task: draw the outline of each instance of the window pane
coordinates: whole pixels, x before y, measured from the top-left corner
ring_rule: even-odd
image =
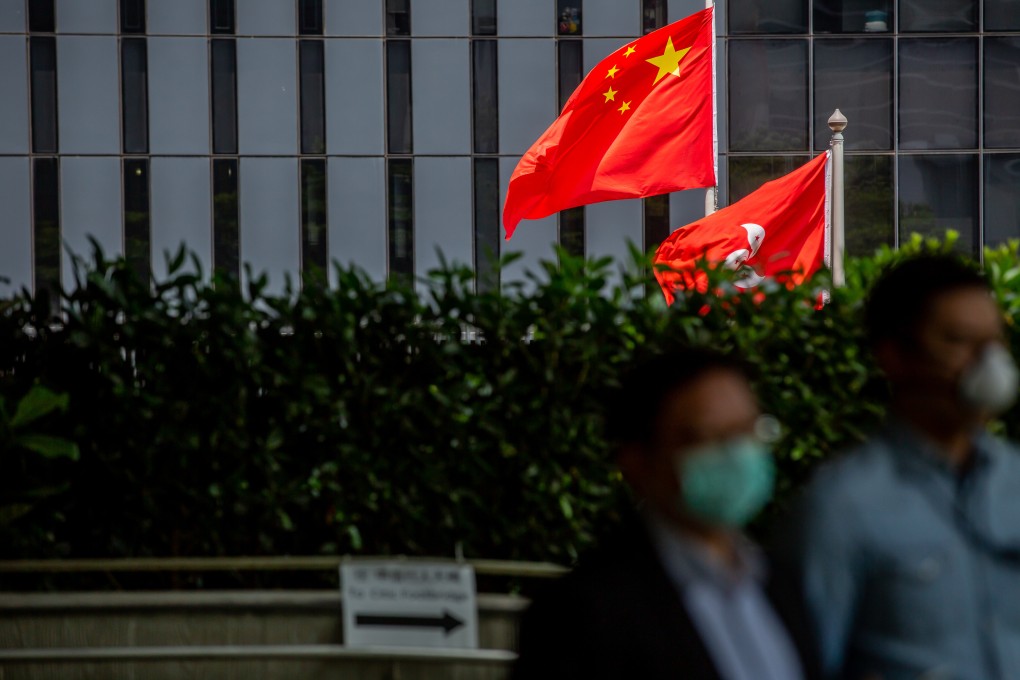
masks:
[[[125,159],[123,163],[124,221],[125,254],[128,263],[140,277],[147,281],[150,277],[150,196],[149,163],[147,159]]]
[[[388,201],[389,205],[389,272],[391,276],[407,280],[413,276],[414,253],[413,248],[413,168],[411,159],[390,159],[388,163],[389,187]]]
[[[472,33],[475,35],[496,35],[497,31],[497,19],[496,4],[497,0],[472,0]]]
[[[410,25],[410,0],[386,0],[387,35],[394,36],[409,36],[411,32]]]
[[[30,41],[31,61],[31,97],[32,151],[38,153],[56,153],[58,149],[56,60],[56,45],[54,37],[32,37]]]
[[[643,33],[647,34],[664,26],[668,23],[668,11],[667,0],[643,0],[642,17],[642,25]]]
[[[644,246],[645,251],[656,248],[667,238],[670,233],[669,193],[657,196],[645,198],[643,202],[644,214]]]
[[[558,0],[558,15],[557,31],[558,35],[582,35],[582,0]]]
[[[558,83],[559,109],[562,110],[568,99],[580,83],[583,77],[583,65],[582,42],[573,40],[558,41]]]
[[[766,150],[808,150],[807,91],[807,42],[803,40],[731,40],[729,44],[729,102],[730,114],[729,125],[730,149],[743,151]]]
[[[851,125],[845,141],[847,149],[874,149],[883,150],[892,148],[892,41],[868,39],[849,40],[841,39],[820,39],[815,41],[814,73],[815,91],[815,149],[827,149],[832,132],[825,122],[837,107],[846,115]]]
[[[148,153],[147,66],[146,40],[142,39],[123,39],[121,45],[122,54],[121,59],[122,94],[123,152],[128,153]]]
[[[499,288],[499,279],[495,268],[500,252],[500,213],[498,167],[498,158],[475,158],[474,163],[474,258],[478,290],[493,290]]]
[[[1020,30],[1020,9],[1016,0],[984,0],[984,25],[986,31],[1001,31],[1008,30],[1013,31]]]
[[[900,0],[900,13],[899,30],[905,32],[973,31],[977,29],[977,3],[973,0]]]
[[[474,152],[479,153],[498,153],[498,87],[497,64],[497,44],[495,40],[478,40],[473,42],[472,76],[473,80],[473,118]]]
[[[559,244],[568,254],[581,257],[585,255],[585,214],[583,206],[562,211],[559,214]]]
[[[29,20],[29,30],[34,33],[38,32],[47,33],[53,33],[55,30],[55,8],[54,4],[55,0],[29,0],[28,4]]]
[[[54,158],[35,158],[33,162],[33,219],[34,291],[37,296],[46,293],[50,295],[51,307],[55,312],[58,308],[61,271],[61,244],[59,198],[59,175],[58,160]]]
[[[236,159],[213,159],[213,244],[214,266],[220,272],[236,278],[240,276],[239,257],[239,236],[238,221],[239,207],[238,184],[238,164]]]
[[[985,80],[984,99],[985,110],[984,124],[985,146],[996,148],[1020,146],[1020,68],[1020,38],[1014,37],[993,38],[989,37],[984,40],[985,53],[984,58]]]
[[[301,152],[305,154],[324,154],[326,147],[325,116],[324,47],[322,42],[317,40],[301,40],[300,45],[300,58]]]
[[[959,233],[958,250],[975,256],[978,252],[977,231],[978,194],[977,189],[977,157],[968,155],[925,155],[921,156],[899,156],[899,230],[901,243],[913,233],[943,238],[947,230],[955,230]]]
[[[814,11],[814,34],[829,33],[883,33],[893,30],[893,0],[815,0]]]
[[[323,31],[323,23],[322,0],[299,0],[299,33],[302,35],[322,35]]]
[[[945,149],[974,148],[977,144],[977,61],[976,39],[905,39],[900,41],[900,90],[899,125],[900,145],[901,149]]]
[[[809,160],[808,156],[771,156],[757,157],[729,157],[728,162],[729,188],[728,204],[731,205],[759,188],[766,182],[780,177],[791,172]]]
[[[807,0],[731,0],[728,4],[729,25],[730,33],[737,34],[782,34],[807,32]]]
[[[985,158],[985,190],[984,235],[985,244],[991,246],[999,245],[1010,239],[1020,238],[1020,165],[1020,154],[987,154]]]
[[[144,34],[146,26],[145,0],[120,0],[120,6],[121,32],[127,34]]]
[[[325,274],[328,264],[326,184],[326,161],[322,159],[301,160],[302,271],[306,273],[316,272]]]
[[[235,30],[235,13],[234,0],[210,0],[210,32],[213,34],[233,34]]]
[[[387,145],[389,153],[412,153],[411,80],[410,41],[391,41],[386,43],[387,125]]]
[[[847,254],[854,256],[870,256],[882,245],[894,246],[894,203],[892,169],[893,165],[891,156],[846,156],[845,161],[845,246]]]
[[[213,149],[214,153],[237,154],[237,104],[236,81],[236,45],[233,39],[212,40],[211,54],[212,64],[212,117]]]

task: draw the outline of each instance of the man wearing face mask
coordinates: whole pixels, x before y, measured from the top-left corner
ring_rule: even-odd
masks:
[[[514,677],[520,680],[564,679],[719,680],[800,680],[807,677],[792,630],[769,601],[762,584],[766,568],[756,548],[742,535],[741,528],[770,500],[774,479],[773,462],[762,435],[769,433],[740,363],[711,351],[694,349],[657,358],[630,373],[610,410],[609,433],[617,444],[617,463],[638,504],[638,510],[617,535],[581,561],[577,569],[536,600],[522,623],[519,660]]]
[[[873,439],[822,470],[808,489],[798,544],[802,589],[818,634],[821,655],[827,678],[895,680],[1014,680],[1020,677],[1020,455],[1013,447],[984,431],[986,422],[1010,407],[1017,395],[1017,369],[1005,346],[1002,317],[985,278],[973,267],[951,256],[925,256],[907,260],[884,274],[871,291],[865,318],[876,360],[891,384],[891,423]]]

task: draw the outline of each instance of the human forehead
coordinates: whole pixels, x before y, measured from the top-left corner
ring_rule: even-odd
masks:
[[[738,372],[730,369],[716,369],[707,372],[691,382],[668,393],[661,406],[656,426],[656,438],[662,445],[677,446],[724,438],[752,430],[760,411],[748,379]]]
[[[964,335],[996,336],[1001,335],[1003,328],[1002,315],[995,300],[990,291],[980,287],[970,287],[943,292],[930,300],[920,325],[922,330]]]

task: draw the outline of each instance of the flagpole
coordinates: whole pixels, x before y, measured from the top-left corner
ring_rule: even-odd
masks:
[[[832,227],[830,260],[834,287],[843,287],[845,283],[844,256],[845,235],[844,210],[844,140],[842,132],[847,127],[847,119],[837,108],[828,120],[828,125],[833,133],[830,141],[832,170],[831,220]]]
[[[718,131],[716,56],[716,17],[713,9],[712,18],[712,95],[713,117],[713,162],[716,181],[716,185],[705,190],[705,216],[712,215],[718,208]],[[705,8],[714,8],[715,0],[705,0]]]

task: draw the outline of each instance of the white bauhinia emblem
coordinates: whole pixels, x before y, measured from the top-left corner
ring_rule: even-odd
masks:
[[[765,237],[766,233],[762,226],[754,223],[746,223],[739,225],[747,231],[748,248],[741,248],[733,251],[724,259],[724,267],[739,272],[743,275],[733,284],[737,287],[743,289],[755,287],[764,281],[764,277],[758,274],[753,267],[745,264],[748,259],[755,256]]]

